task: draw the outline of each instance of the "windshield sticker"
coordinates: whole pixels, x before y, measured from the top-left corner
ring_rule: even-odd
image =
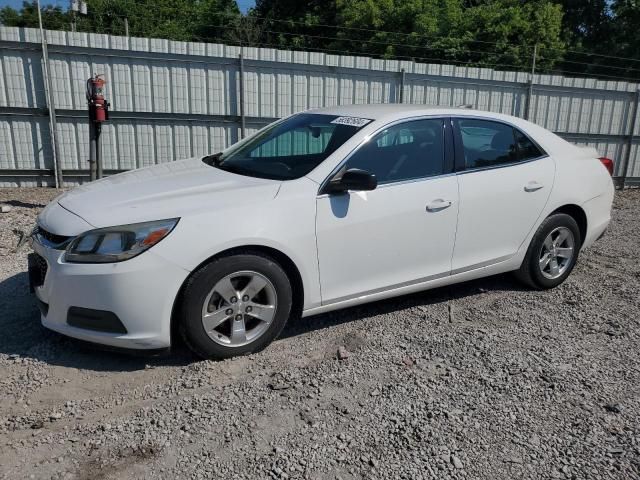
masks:
[[[343,116],[337,118],[330,122],[330,123],[334,124],[347,125],[356,127],[360,128],[366,125],[372,121],[371,119],[362,118],[354,117]]]

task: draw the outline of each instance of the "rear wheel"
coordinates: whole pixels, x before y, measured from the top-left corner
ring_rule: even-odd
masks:
[[[181,333],[187,344],[195,353],[204,358],[219,359],[256,352],[266,347],[278,336],[290,315],[292,304],[292,288],[286,273],[273,259],[257,254],[240,254],[217,259],[198,270],[189,280],[184,292],[182,308]]]
[[[552,288],[560,284],[568,277],[575,265],[577,260],[581,243],[580,230],[575,220],[570,215],[559,213],[550,216],[541,224],[533,237],[521,267],[517,272],[517,276],[525,283],[535,288],[542,289]]]

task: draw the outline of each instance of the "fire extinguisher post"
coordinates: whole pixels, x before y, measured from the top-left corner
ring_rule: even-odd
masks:
[[[89,165],[90,181],[93,181],[97,179],[97,154],[98,149],[97,145],[98,141],[98,137],[97,130],[95,122],[90,121],[89,128],[89,138],[90,142],[89,157]]]
[[[90,180],[93,181],[102,177],[103,172],[100,151],[100,142],[99,144],[102,123],[108,120],[108,112],[109,104],[104,97],[104,90],[105,80],[99,75],[95,74],[93,77],[87,80],[86,97],[87,97],[89,113],[89,131],[90,147],[89,152]]]

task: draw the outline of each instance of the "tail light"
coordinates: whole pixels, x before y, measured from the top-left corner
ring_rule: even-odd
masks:
[[[604,166],[608,171],[611,176],[613,176],[614,167],[614,163],[611,159],[604,157],[600,157],[599,159]]]

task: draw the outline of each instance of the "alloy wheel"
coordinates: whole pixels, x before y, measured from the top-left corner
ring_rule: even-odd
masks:
[[[206,333],[214,342],[229,347],[241,347],[254,341],[266,332],[274,318],[277,306],[277,296],[275,288],[269,279],[262,274],[254,271],[240,271],[225,276],[216,283],[205,299],[202,309],[202,324]]]
[[[539,265],[540,271],[545,278],[553,280],[562,276],[570,266],[575,254],[575,240],[572,231],[566,227],[558,227],[551,231],[544,241],[539,256]]]

